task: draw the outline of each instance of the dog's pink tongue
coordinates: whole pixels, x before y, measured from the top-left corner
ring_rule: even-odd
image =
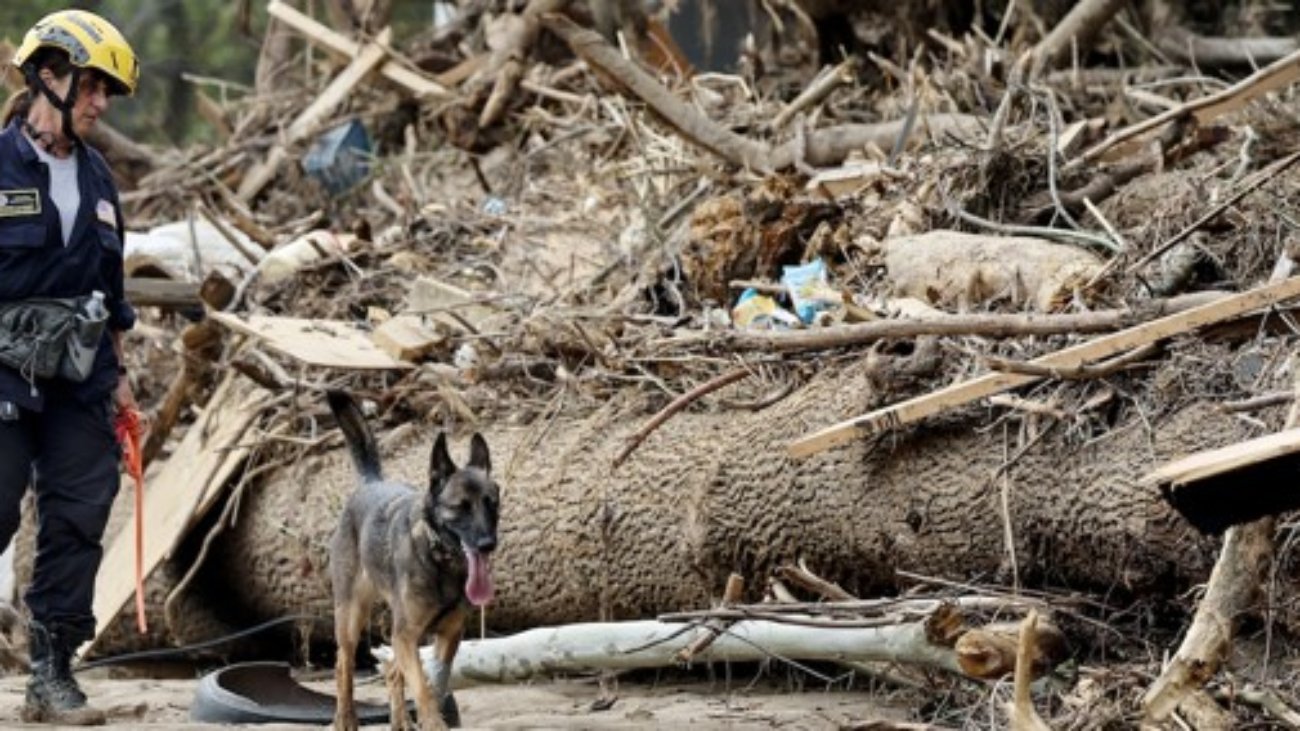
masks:
[[[468,563],[468,577],[466,585],[466,596],[474,606],[483,606],[491,602],[494,596],[494,585],[491,575],[490,558],[476,550],[465,548],[464,552]]]

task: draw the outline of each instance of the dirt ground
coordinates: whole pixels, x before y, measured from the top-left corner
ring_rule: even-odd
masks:
[[[537,729],[704,728],[749,729],[840,729],[870,720],[907,720],[907,712],[882,706],[878,696],[855,690],[780,692],[766,683],[751,689],[748,679],[737,679],[729,690],[723,681],[656,685],[620,683],[615,704],[603,712],[590,710],[600,692],[595,681],[574,680],[512,686],[483,686],[456,691],[465,728]],[[109,727],[185,731],[201,729],[255,728],[267,731],[287,731],[305,726],[282,724],[224,726],[190,721],[188,711],[198,680],[192,679],[114,678],[94,674],[79,679],[92,701],[109,712]],[[25,724],[19,719],[26,675],[11,675],[0,679],[0,728],[60,728],[56,726]],[[363,700],[380,701],[384,689],[376,681],[359,685],[358,694]],[[316,691],[333,692],[329,679],[305,683]]]

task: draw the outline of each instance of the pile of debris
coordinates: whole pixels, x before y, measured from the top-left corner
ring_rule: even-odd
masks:
[[[1187,613],[1178,596],[1209,573],[1218,545],[1189,528],[1140,477],[1172,458],[1292,426],[1294,316],[1295,174],[1300,53],[1291,37],[1235,42],[1196,33],[1295,25],[1249,3],[1226,29],[1161,4],[1085,0],[1060,13],[962,3],[825,8],[813,3],[766,2],[730,73],[713,72],[663,17],[626,17],[555,0],[467,3],[457,19],[398,50],[373,18],[334,29],[274,0],[257,94],[208,109],[225,142],[211,149],[118,155],[143,169],[125,198],[135,225],[156,227],[127,244],[136,301],[177,308],[193,322],[156,317],[130,337],[142,394],[156,405],[148,493],[151,635],[136,636],[127,608],[130,539],[110,545],[100,592],[98,652],[204,640],[223,629],[288,614],[329,617],[324,547],[349,480],[320,392],[344,385],[372,404],[395,469],[420,482],[431,429],[485,430],[506,476],[499,604],[486,619],[497,630],[600,619],[640,619],[704,605],[734,571],[766,589],[772,604],[694,619],[703,623],[823,612],[792,601],[824,600],[844,632],[882,620],[856,597],[927,588],[926,617],[998,587],[997,619],[1043,612],[1083,644],[1084,680],[1050,693],[1062,723],[1113,707],[1113,718],[1250,717],[1252,696],[1272,715],[1286,704],[1215,677],[1229,637],[1195,633],[1143,702],[1137,681]],[[1268,633],[1300,630],[1289,590],[1255,580],[1272,555],[1273,523],[1232,531],[1221,562],[1204,606],[1233,618],[1269,588]],[[783,595],[767,582],[800,558],[845,589]],[[998,676],[1015,667],[1015,631],[1000,646]],[[962,633],[935,632],[925,640],[951,653]],[[1264,650],[1260,684],[1285,689]],[[1273,576],[1295,578],[1294,560],[1280,553]],[[328,625],[305,619],[305,635],[328,642]],[[1028,714],[1028,674],[1018,680],[1018,715]],[[311,64],[285,62],[304,41]]]

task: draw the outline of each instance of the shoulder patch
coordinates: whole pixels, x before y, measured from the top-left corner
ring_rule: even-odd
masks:
[[[99,221],[111,227],[116,227],[116,218],[114,209],[111,203],[104,199],[100,199],[97,204],[96,209],[96,215]]]
[[[0,190],[0,218],[7,218],[39,215],[41,211],[41,200],[38,189],[33,188],[29,189]]]

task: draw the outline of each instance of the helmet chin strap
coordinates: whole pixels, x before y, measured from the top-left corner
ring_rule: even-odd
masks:
[[[29,66],[24,69],[29,88],[35,88],[60,112],[63,136],[75,146],[82,146],[82,141],[73,128],[72,110],[76,103],[81,70],[77,67],[72,68],[69,90],[65,98],[61,99],[45,82],[34,68]],[[43,143],[52,133],[36,131],[30,123],[25,121],[24,126],[29,135]]]

